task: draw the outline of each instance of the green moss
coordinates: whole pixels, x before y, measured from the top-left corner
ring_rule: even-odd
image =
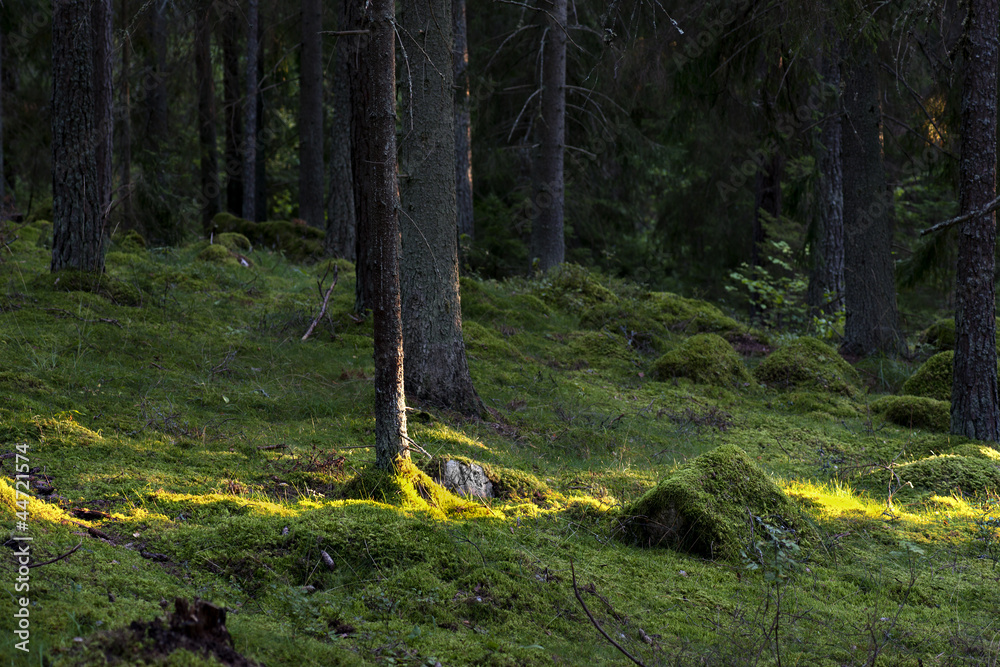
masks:
[[[145,239],[136,230],[130,230],[123,234],[116,235],[112,240],[111,250],[123,253],[144,253],[147,249],[147,245]]]
[[[569,340],[565,348],[557,353],[557,360],[561,362],[567,367],[573,368],[584,366],[595,368],[634,368],[637,360],[634,351],[629,348],[628,343],[622,336],[607,332],[588,331],[574,333]]]
[[[526,499],[536,501],[545,501],[552,493],[552,489],[534,475],[518,470],[495,464],[490,464],[463,456],[439,455],[421,464],[421,468],[433,478],[438,479],[442,478],[444,473],[444,467],[449,460],[455,460],[467,465],[477,465],[482,468],[487,478],[493,484],[494,492],[498,498],[509,500]]]
[[[1000,465],[1000,451],[993,447],[984,444],[976,443],[966,443],[947,450],[944,454],[984,459]]]
[[[614,293],[602,284],[600,276],[576,264],[562,264],[551,269],[539,283],[538,288],[541,298],[564,309],[584,309],[600,303],[614,303],[619,299]]]
[[[224,246],[233,252],[248,253],[252,251],[252,245],[248,238],[242,234],[233,232],[224,232],[214,236],[214,243]]]
[[[953,377],[953,364],[954,352],[949,350],[934,355],[924,362],[921,366],[903,385],[903,393],[907,395],[920,396],[950,402]]]
[[[45,382],[35,376],[23,372],[9,371],[0,371],[0,386],[8,391],[21,392],[32,392],[51,393],[51,390]]]
[[[1000,488],[1000,462],[989,458],[961,456],[950,454],[944,454],[925,458],[896,467],[895,472],[904,483],[911,483],[916,490],[935,492],[940,495],[953,491],[959,492],[965,495],[980,495],[997,492]],[[887,477],[887,473],[882,473],[882,477]]]
[[[229,233],[236,233],[242,235],[252,244],[281,252],[291,261],[319,260],[323,253],[323,239],[325,234],[322,230],[288,221],[253,222],[239,218],[223,211],[213,218],[213,234],[218,235]]]
[[[733,445],[723,445],[677,469],[634,503],[622,510],[621,526],[626,536],[643,547],[666,546],[710,558],[721,557],[734,560],[739,558],[741,551],[750,548],[752,530],[760,530],[752,517],[757,517],[769,525],[798,532],[798,538],[808,542],[816,539],[814,529],[802,519],[800,510],[768,476],[739,448]]]
[[[855,370],[830,346],[817,339],[805,337],[795,340],[778,349],[766,358],[754,371],[754,377],[763,384],[783,389],[796,388],[814,389],[847,395],[854,395],[859,378]]]
[[[36,280],[36,284],[61,292],[87,292],[99,295],[119,305],[132,306],[140,306],[142,302],[142,296],[139,290],[130,284],[105,274],[98,274],[70,269],[65,269],[55,273],[40,275]]]
[[[347,498],[380,502],[407,510],[426,512],[439,519],[443,519],[451,515],[469,517],[476,516],[489,516],[491,512],[478,504],[456,496],[438,484],[426,473],[408,460],[404,460],[395,474],[386,472],[370,466],[348,481],[344,488],[344,493]]]
[[[935,431],[948,431],[950,427],[950,403],[930,398],[908,395],[902,396],[886,396],[873,401],[870,406],[873,412],[880,414],[889,422],[909,428],[919,428]]]
[[[723,314],[721,310],[708,302],[682,297],[677,294],[666,292],[648,294],[649,305],[656,317],[671,330],[692,334],[703,332],[728,333],[746,329],[735,320]]]
[[[196,257],[197,260],[206,262],[222,264],[236,264],[236,258],[226,246],[219,244],[212,244],[200,251]]]
[[[857,417],[858,409],[850,400],[842,395],[819,391],[798,390],[789,392],[781,398],[780,405],[792,413],[801,414],[806,414],[823,417],[827,419],[834,418],[840,419]]]
[[[687,339],[677,348],[660,357],[652,366],[651,374],[654,379],[664,381],[677,377],[686,377],[697,383],[724,386],[739,386],[751,382],[751,376],[740,357],[726,340],[717,334],[699,334]]]
[[[954,349],[955,337],[955,322],[953,318],[938,320],[919,335],[921,342],[934,347],[941,351]]]

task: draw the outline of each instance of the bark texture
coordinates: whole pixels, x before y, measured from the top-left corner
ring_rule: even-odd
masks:
[[[368,309],[374,307],[374,270],[372,250],[372,205],[369,191],[370,185],[362,176],[371,172],[367,157],[372,149],[373,115],[374,102],[368,79],[371,75],[370,53],[372,36],[368,33],[346,37],[353,42],[350,59],[350,77],[352,170],[354,179],[356,282],[355,311],[362,314]],[[367,28],[370,22],[362,15],[363,7],[351,0],[345,0],[347,12],[344,30],[355,30]]]
[[[324,209],[324,187],[323,82],[322,59],[322,0],[302,0],[302,13],[301,26],[302,34],[299,139],[300,160],[299,175],[299,217],[312,227],[325,228]]]
[[[0,215],[4,214],[5,208],[5,181],[4,158],[3,127],[3,48],[2,31],[0,31]]]
[[[966,221],[960,228],[956,293],[956,331],[951,410],[951,433],[979,440],[997,441],[1000,434],[1000,416],[998,412],[997,355],[995,340],[995,276],[996,213],[992,212]],[[998,0],[969,0],[964,47],[965,70],[961,118],[962,132],[960,171],[960,207],[963,214],[983,208],[995,198],[996,186],[998,28]]]
[[[470,83],[468,69],[468,53],[466,7],[465,0],[451,0],[453,28],[453,65],[455,92],[454,110],[455,162],[457,216],[457,231],[463,246],[470,246],[474,240],[473,180],[472,164]]]
[[[196,19],[195,46],[195,62],[198,96],[199,118],[200,175],[203,230],[207,236],[212,232],[212,218],[220,211],[220,190],[218,170],[218,160],[214,74],[211,55],[210,4],[206,3],[198,9]]]
[[[356,220],[352,164],[351,111],[351,91],[350,84],[352,59],[356,59],[357,37],[341,36],[337,38],[333,86],[333,96],[334,100],[330,152],[331,174],[329,199],[327,203],[327,233],[325,239],[325,249],[327,254],[352,260],[356,260],[355,233]],[[347,12],[348,0],[338,0],[338,26],[343,30],[349,23]]]
[[[235,4],[228,4],[223,8],[222,31],[224,106],[225,134],[225,172],[227,177],[226,194],[226,208],[229,213],[243,218],[243,164],[242,160],[243,124],[239,68],[240,59],[239,50],[240,19]]]
[[[842,144],[846,325],[842,348],[846,353],[864,356],[879,353],[895,356],[906,353],[906,343],[901,328],[897,306],[891,245],[893,218],[893,198],[886,184],[880,136],[881,124],[875,53],[868,45],[856,44],[848,57],[844,77]]]
[[[132,135],[131,108],[131,94],[130,83],[132,46],[130,36],[126,36],[122,41],[121,79],[119,88],[122,111],[121,115],[122,119],[119,146],[121,165],[121,181],[122,203],[123,227],[127,229],[136,229],[136,219],[132,199],[131,165],[132,161],[131,147]],[[130,16],[129,11],[128,0],[121,0],[121,17]]]
[[[843,306],[844,276],[842,140],[839,93],[835,93],[830,107],[826,109],[827,117],[822,123],[817,151],[818,178],[817,183],[817,201],[819,206],[811,252],[812,266],[807,294],[807,302],[813,310],[829,315],[838,312]],[[839,51],[835,46],[831,51],[823,54],[822,68],[823,84],[833,91],[840,90]]]
[[[250,0],[247,9],[247,46],[245,116],[243,158],[243,217],[249,220],[256,220],[257,188],[256,180],[257,172],[257,151],[258,71],[259,42],[258,37],[258,0]]]
[[[535,163],[535,191],[534,202],[536,213],[533,220],[531,238],[531,256],[537,270],[544,272],[564,261],[565,253],[564,222],[564,161],[567,18],[567,0],[540,0],[539,8],[543,10],[545,27],[542,60],[541,117],[539,121],[539,148]]]
[[[400,221],[402,244],[402,301],[404,333],[406,393],[410,399],[469,415],[480,415],[484,410],[473,386],[468,367],[462,333],[456,226],[456,189],[453,177],[455,152],[454,99],[452,69],[451,0],[404,0],[401,6],[401,33],[407,36],[412,84],[404,95],[403,128],[400,155],[402,215]]]
[[[104,234],[101,226],[97,176],[94,80],[94,55],[89,0],[55,0],[52,25],[53,37],[52,75],[53,79],[52,120],[53,167],[53,241],[51,270],[74,269],[97,273],[103,272],[104,263]]]
[[[373,260],[374,352],[375,369],[376,467],[385,470],[395,470],[399,460],[409,458],[404,392],[404,365],[399,273],[400,241],[398,219],[399,197],[397,181],[394,0],[370,0],[365,21],[369,36],[362,61],[368,104],[361,106],[368,118],[369,141],[365,143],[365,169],[357,174],[365,192],[361,202],[370,214],[371,230],[370,254]]]
[[[93,0],[91,11],[93,38],[95,117],[96,144],[95,149],[99,223],[102,229],[108,230],[108,218],[111,209],[113,172],[112,161],[113,132],[114,128],[113,117],[112,9],[111,0]]]

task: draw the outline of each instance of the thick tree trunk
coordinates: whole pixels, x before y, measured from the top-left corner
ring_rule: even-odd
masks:
[[[372,243],[370,249],[374,262],[374,333],[376,446],[376,467],[385,470],[395,470],[400,460],[408,458],[404,389],[403,342],[400,306],[399,259],[400,243],[398,217],[399,198],[397,186],[394,0],[370,0],[365,23],[370,35],[362,58],[367,104],[355,108],[365,109],[370,133],[363,146],[365,170],[356,173],[365,195],[359,201],[370,214]]]
[[[93,36],[95,119],[96,142],[95,151],[97,174],[97,190],[99,206],[99,223],[102,230],[108,230],[108,217],[111,211],[113,175],[112,160],[113,130],[113,99],[112,26],[113,14],[110,0],[94,0],[91,6],[91,16]]]
[[[247,11],[247,57],[246,72],[247,79],[245,105],[244,143],[243,154],[243,217],[249,220],[256,220],[257,190],[256,186],[257,164],[257,121],[258,99],[258,58],[259,52],[258,29],[258,0],[249,0]]]
[[[881,139],[881,121],[874,49],[858,43],[850,54],[844,79],[842,138],[843,194],[846,323],[843,350],[847,353],[864,356],[881,352],[893,356],[906,353],[906,343],[902,332],[897,308],[891,242],[894,211],[892,193],[887,187],[883,163]]]
[[[833,103],[826,109],[827,117],[822,123],[817,152],[817,199],[818,211],[811,249],[812,266],[807,294],[807,302],[814,311],[830,315],[838,312],[843,306],[844,273],[843,208],[843,177],[841,148],[842,140],[839,94],[835,94]],[[823,53],[823,85],[839,93],[840,86],[839,59],[839,48],[830,53]]]
[[[454,115],[456,195],[457,209],[457,231],[461,241],[460,246],[470,246],[474,239],[473,184],[471,134],[471,111],[470,88],[468,69],[468,54],[466,8],[465,0],[451,0],[454,31],[453,64],[455,91]]]
[[[484,411],[470,378],[462,334],[456,228],[456,199],[453,157],[455,153],[454,98],[451,62],[452,55],[451,0],[404,0],[401,6],[401,33],[411,38],[409,73],[412,78],[411,93],[403,96],[405,106],[400,156],[402,217],[400,221],[402,236],[403,308],[406,393],[409,398],[468,415],[478,415]]]
[[[1000,434],[1000,415],[998,411],[997,354],[995,339],[995,274],[996,214],[992,212],[963,223],[960,229],[956,299],[956,331],[951,412],[951,433],[979,440],[997,441]],[[962,214],[981,209],[995,198],[996,182],[998,39],[998,0],[970,0],[969,5],[964,46],[965,74],[963,85],[960,178],[960,204]]]
[[[52,103],[53,189],[53,241],[51,270],[74,269],[97,273],[103,272],[104,263],[104,237],[101,221],[97,171],[94,81],[94,54],[89,0],[55,0],[52,27],[53,54],[52,59],[53,92]]]
[[[127,229],[135,229],[136,223],[132,199],[131,164],[132,160],[131,149],[132,134],[130,85],[131,63],[131,35],[126,34],[122,41],[122,67],[120,89],[121,116],[122,118],[119,150],[121,157],[121,181],[123,226]],[[128,0],[122,0],[121,7],[121,17],[129,17]]]
[[[339,36],[336,45],[336,58],[333,81],[333,93],[334,103],[331,133],[331,171],[330,192],[327,208],[327,231],[325,239],[326,254],[354,261],[356,257],[355,238],[355,206],[352,163],[351,110],[351,93],[350,84],[352,60],[357,58],[357,37]],[[346,6],[351,0],[338,0],[338,26],[342,31],[350,23]]]
[[[322,0],[302,0],[302,37],[300,101],[299,143],[300,149],[299,184],[299,217],[312,227],[325,228],[324,212],[323,117],[323,82],[322,59]]]
[[[203,230],[206,236],[211,235],[213,218],[220,211],[220,186],[219,181],[214,76],[211,55],[210,3],[198,8],[196,20],[195,45],[195,63],[198,94],[199,124],[200,168],[202,215]]]
[[[355,311],[362,314],[374,305],[374,291],[371,219],[372,212],[367,185],[362,176],[370,172],[367,157],[372,139],[372,103],[368,77],[372,74],[365,66],[372,38],[368,33],[349,37],[353,43],[350,73],[352,171],[354,178],[356,282]],[[352,0],[346,0],[347,14],[344,31],[361,29],[367,24],[361,15],[362,7]]]
[[[535,164],[535,215],[532,226],[531,241],[531,257],[536,269],[544,272],[564,261],[565,253],[564,224],[564,160],[567,17],[567,0],[540,0],[538,8],[545,10],[544,21],[546,26],[542,58],[541,117],[539,121],[539,149]]]
[[[235,5],[225,7],[222,24],[223,72],[225,133],[225,172],[227,177],[226,194],[226,208],[229,213],[243,217],[243,164],[242,159],[243,123],[239,68],[240,59],[239,50],[240,16]]]

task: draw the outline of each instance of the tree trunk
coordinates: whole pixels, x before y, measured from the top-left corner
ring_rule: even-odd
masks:
[[[150,37],[153,48],[152,58],[150,62],[150,68],[153,74],[152,85],[148,95],[149,132],[154,152],[158,152],[160,142],[167,139],[168,127],[168,111],[166,77],[167,42],[166,35],[166,23],[163,15],[165,3],[161,0],[153,0],[150,10]]]
[[[375,369],[376,467],[385,470],[395,470],[400,460],[408,458],[404,391],[403,342],[400,305],[399,259],[400,243],[398,217],[399,194],[397,185],[394,0],[370,0],[365,23],[370,35],[362,58],[367,104],[356,108],[365,109],[370,133],[367,142],[362,143],[365,169],[356,173],[365,195],[358,201],[370,215],[372,244],[370,248],[374,263],[374,353]]]
[[[239,50],[240,18],[236,5],[225,6],[222,24],[223,73],[225,130],[225,172],[227,177],[226,196],[226,207],[228,212],[243,218],[243,165],[242,161],[243,123],[239,68],[240,59]]]
[[[409,52],[410,94],[404,94],[403,130],[400,155],[402,217],[400,224],[402,235],[403,307],[406,393],[409,398],[472,416],[484,412],[470,377],[462,334],[456,227],[456,198],[454,172],[455,147],[453,73],[451,65],[453,41],[448,29],[452,26],[451,0],[403,0],[400,32],[412,40]]]
[[[213,217],[220,211],[220,190],[218,166],[214,77],[211,55],[211,31],[209,22],[211,5],[207,3],[198,9],[195,34],[195,61],[198,95],[201,196],[203,229],[207,237],[211,234]]]
[[[267,197],[267,152],[271,146],[271,142],[262,141],[267,129],[265,115],[264,90],[261,84],[265,77],[265,60],[263,24],[267,22],[258,17],[258,24],[257,95],[256,101],[255,199],[254,221],[263,221],[267,219],[269,211]]]
[[[323,118],[323,82],[322,59],[322,0],[302,0],[302,36],[299,139],[300,160],[299,173],[299,217],[309,225],[321,229],[325,227],[324,213]]]
[[[249,220],[256,220],[257,129],[258,77],[258,68],[257,63],[259,51],[258,30],[258,0],[249,0],[247,12],[247,61],[246,70],[247,82],[246,89],[243,164],[243,217]]]
[[[51,270],[74,269],[96,273],[102,272],[104,264],[104,238],[101,221],[97,171],[94,81],[94,54],[89,0],[55,0],[52,27],[53,58],[52,63],[53,91],[52,106],[53,184],[53,241]]]
[[[956,332],[951,411],[951,433],[979,440],[997,441],[1000,434],[1000,415],[998,411],[997,354],[995,339],[995,256],[996,230],[995,211],[963,223],[960,229],[956,297]],[[995,198],[996,188],[998,29],[998,0],[970,0],[969,5],[964,46],[965,71],[961,117],[960,207],[962,214],[981,209]]]
[[[135,229],[136,223],[132,199],[131,163],[132,159],[131,150],[132,135],[130,85],[131,63],[131,35],[126,34],[122,41],[122,68],[120,88],[120,101],[122,108],[122,115],[121,133],[119,144],[119,151],[121,155],[121,187],[123,207],[123,226],[127,229]],[[128,0],[122,0],[121,9],[121,15],[126,22],[130,15],[128,11]]]
[[[470,87],[468,68],[468,55],[466,5],[465,0],[452,0],[452,14],[454,30],[453,64],[455,88],[454,114],[456,195],[457,205],[457,230],[460,240],[460,247],[469,247],[474,239],[473,187],[471,139],[471,110]]]
[[[113,119],[113,99],[112,26],[113,14],[110,0],[94,0],[91,6],[91,14],[93,41],[94,75],[93,81],[95,101],[94,105],[96,141],[95,151],[98,205],[100,229],[109,230],[108,219],[111,210],[113,171],[112,167]]]
[[[565,253],[564,224],[564,160],[567,15],[567,0],[541,0],[538,8],[545,10],[544,21],[545,25],[541,79],[541,116],[539,124],[539,148],[535,166],[535,208],[537,212],[533,221],[531,237],[531,255],[535,268],[543,272],[564,261]]]
[[[362,176],[370,172],[367,155],[370,148],[372,128],[371,93],[368,79],[370,72],[365,66],[370,48],[371,35],[361,34],[349,37],[353,43],[350,72],[352,172],[354,180],[356,280],[355,311],[362,314],[374,305],[374,267],[372,261],[371,215],[372,211],[366,184]],[[363,28],[362,6],[351,0],[344,0],[347,7],[347,20],[342,30],[355,30]]]
[[[4,147],[3,140],[3,49],[2,31],[0,31],[0,216],[1,216],[6,215],[5,192]],[[0,223],[4,219],[0,217]]]
[[[843,306],[844,273],[843,208],[843,176],[841,156],[841,127],[839,94],[835,94],[833,103],[825,110],[827,118],[822,122],[816,161],[818,169],[817,196],[818,211],[811,249],[812,266],[807,294],[807,302],[814,311],[830,315],[839,311]],[[839,93],[840,85],[839,62],[839,49],[834,47],[831,52],[823,54],[822,68],[823,78],[822,84]]]
[[[327,206],[327,231],[325,241],[326,254],[354,261],[356,257],[355,240],[355,206],[352,163],[351,112],[351,93],[350,84],[352,59],[356,59],[357,38],[352,36],[338,36],[336,46],[336,59],[333,82],[334,105],[331,132],[331,171],[330,194]],[[338,0],[338,28],[343,31],[349,23],[347,6],[350,0]]]
[[[752,232],[751,266],[756,267],[761,265],[762,259],[762,249],[766,236],[764,224],[767,220],[779,220],[782,210],[781,181],[784,163],[783,157],[780,153],[776,152],[770,156],[766,165],[757,172],[755,182],[755,203]]]
[[[865,356],[880,352],[892,356],[907,353],[906,343],[901,328],[897,307],[891,246],[893,219],[893,194],[887,187],[883,163],[881,139],[881,114],[876,73],[876,58],[873,48],[857,43],[845,65],[842,130],[843,195],[846,323],[843,350],[850,354]]]

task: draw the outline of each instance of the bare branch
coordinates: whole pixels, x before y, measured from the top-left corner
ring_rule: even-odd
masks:
[[[323,298],[319,313],[313,321],[306,332],[301,339],[301,342],[305,342],[324,315],[326,311],[331,294],[338,281],[338,265],[334,264],[333,277],[332,281]]]
[[[55,558],[43,562],[37,563],[28,564],[27,567],[32,568],[38,567],[50,564],[66,558],[80,548],[82,544],[82,540],[80,543],[67,552]]]
[[[646,667],[645,664],[636,658],[609,636],[596,620],[591,613],[583,600],[577,585],[574,566],[571,561],[572,584],[575,595],[592,623],[603,636],[616,648],[633,662],[641,667]]]
[[[974,218],[991,213],[1000,207],[1000,197],[997,197],[983,208],[969,212],[936,224],[920,232],[920,236],[922,236],[942,230],[967,221]]]

